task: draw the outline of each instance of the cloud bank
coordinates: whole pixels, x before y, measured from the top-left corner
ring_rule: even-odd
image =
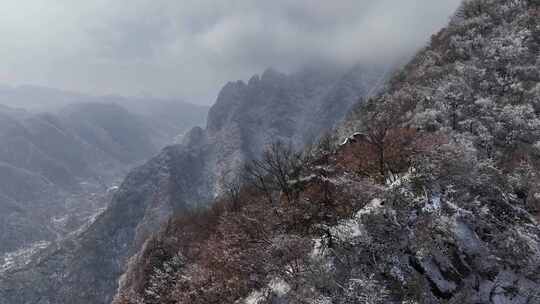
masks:
[[[459,6],[460,0],[273,0],[100,0],[84,1],[62,0],[5,0],[0,8],[0,83],[18,84],[29,83],[98,94],[149,95],[165,97],[180,97],[196,103],[212,103],[220,87],[228,80],[245,79],[269,66],[288,72],[314,62],[324,62],[347,65],[359,62],[385,62],[411,54],[426,43],[431,35],[447,23],[454,10]]]

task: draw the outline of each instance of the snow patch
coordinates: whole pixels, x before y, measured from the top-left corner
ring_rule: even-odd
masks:
[[[389,172],[387,177],[385,181],[385,184],[388,189],[391,189],[399,187],[411,181],[411,178],[416,171],[415,168],[409,168],[407,172],[408,173],[400,174],[394,174],[390,172]]]
[[[245,304],[257,304],[263,301],[265,297],[264,293],[261,291],[254,291],[250,293],[250,294],[244,301]]]
[[[274,278],[268,285],[271,291],[275,294],[281,297],[285,296],[291,289],[290,285],[282,279],[280,278]]]
[[[38,241],[25,248],[20,249],[16,251],[5,253],[0,259],[0,274],[14,267],[26,265],[30,261],[30,257],[34,255],[39,251],[44,249],[50,245],[51,243],[47,241]]]
[[[350,219],[341,221],[338,225],[330,228],[332,235],[341,240],[349,242],[353,243],[352,242],[365,234],[361,222],[361,216],[374,213],[383,206],[382,199],[376,198],[369,203],[356,213],[354,217]],[[320,239],[317,244],[317,239],[315,245],[319,244],[319,248],[315,247],[313,254],[319,253],[321,250]]]
[[[353,141],[355,137],[362,135],[363,134],[359,132],[355,132],[357,133],[354,133],[346,138],[340,145],[341,146],[347,145],[348,144]]]
[[[68,221],[69,217],[68,215],[63,215],[65,216],[56,217],[52,217],[51,220],[52,224],[54,224],[56,226],[65,226],[66,222]]]
[[[428,213],[432,213],[437,211],[441,209],[441,198],[440,194],[434,194],[431,199],[422,209],[422,211]]]
[[[322,240],[319,238],[315,238],[317,239],[313,239],[314,244],[313,249],[310,254],[310,258],[314,259],[318,257],[322,256],[323,252],[323,247]]]
[[[316,176],[318,175],[312,174],[311,175],[299,178],[298,180],[294,180],[288,181],[288,184],[293,185],[302,182],[308,182],[318,177]]]
[[[112,186],[108,188],[107,191],[108,193],[115,192],[118,190],[119,190],[119,186]]]
[[[376,211],[382,207],[383,205],[381,200],[377,198],[375,198],[369,203],[365,206],[359,211],[358,212],[356,216],[358,218],[363,215],[370,214],[374,213]]]
[[[271,293],[279,297],[282,297],[288,294],[291,289],[290,285],[281,278],[277,277],[270,281],[266,287],[260,290],[252,291],[243,301],[243,303],[248,304],[255,304],[262,303],[267,297]]]
[[[91,226],[103,212],[108,208],[104,207],[103,207],[98,209],[92,215],[88,216],[84,224],[80,226],[77,230],[73,231],[68,234],[69,236],[73,236],[78,235],[82,233],[87,230],[87,228]]]
[[[344,221],[338,225],[331,228],[330,229],[333,236],[341,240],[349,242],[353,242],[357,238],[363,234],[360,228],[360,223],[356,217],[349,220]]]

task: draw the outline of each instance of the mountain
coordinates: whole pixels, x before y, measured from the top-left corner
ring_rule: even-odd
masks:
[[[84,103],[80,104],[74,104],[66,107],[61,110],[60,115],[77,133],[84,141],[98,148],[118,160],[126,163],[139,161],[143,160],[157,152],[157,148],[152,141],[152,135],[151,128],[146,127],[144,120],[129,112],[119,105],[111,103]]]
[[[26,109],[37,112],[47,112],[53,109],[57,109],[72,103],[76,100],[80,100],[87,101],[88,96],[79,93],[38,86],[26,85],[15,87],[4,85],[0,85],[0,104],[15,108]]]
[[[382,71],[372,68],[358,66],[347,72],[314,69],[288,75],[269,69],[260,76],[254,76],[246,83],[242,81],[228,83],[222,90],[215,104],[209,111],[206,128],[195,127],[185,136],[182,144],[165,148],[160,154],[130,173],[114,196],[109,206],[88,229],[73,237],[53,245],[36,255],[28,265],[10,269],[0,279],[0,303],[24,303],[40,301],[59,303],[109,303],[117,289],[117,282],[124,270],[129,257],[138,252],[146,239],[174,214],[182,213],[205,206],[226,189],[235,173],[250,159],[258,158],[266,145],[277,139],[289,142],[298,148],[316,137],[318,132],[339,122],[348,108],[360,98],[377,89],[383,77]],[[327,111],[334,104],[340,106],[337,111]]]
[[[0,215],[3,226],[0,236],[3,240],[0,250],[1,254],[18,250],[38,242],[56,240],[59,235],[66,233],[61,227],[55,227],[53,219],[70,218],[75,229],[90,214],[94,213],[104,206],[104,202],[95,206],[85,206],[86,201],[74,202],[75,205],[68,204],[68,199],[75,194],[94,192],[113,183],[115,179],[121,176],[131,160],[117,157],[106,152],[101,147],[90,142],[86,136],[73,124],[65,118],[51,114],[32,114],[28,112],[5,107],[0,110],[0,123],[2,127],[0,133],[0,178],[2,182],[0,189],[0,205],[8,210]],[[143,146],[149,154],[150,142],[146,141]],[[138,134],[144,137],[144,132]],[[104,132],[105,137],[110,134]],[[128,116],[127,120],[133,118]]]
[[[464,2],[448,27],[433,36],[431,43],[391,79],[386,89],[379,94],[354,106],[338,131],[348,135],[338,142],[325,139],[314,149],[299,153],[279,145],[272,145],[263,158],[255,161],[245,173],[250,177],[242,187],[228,187],[209,210],[178,215],[166,223],[131,260],[114,303],[441,303],[464,303],[515,304],[540,303],[540,86],[540,3],[536,1],[471,0]],[[219,129],[231,114],[212,122]],[[232,96],[243,90],[230,90]]]
[[[60,204],[60,198],[53,185],[41,176],[23,169],[17,168],[6,163],[0,162],[0,224],[2,228],[0,235],[1,246],[0,251],[1,254],[19,249],[26,245],[45,240],[53,240],[56,236],[53,230],[47,229],[46,223],[54,213],[58,211],[58,205],[55,206],[55,199],[57,204]],[[47,214],[42,213],[47,209]]]
[[[171,99],[145,98],[140,97],[132,98],[117,96],[103,96],[93,98],[94,102],[109,103],[120,105],[139,117],[144,123],[144,127],[151,132],[150,137],[156,146],[161,148],[171,144],[181,142],[184,134],[194,126],[204,126],[209,108],[208,106],[202,106]]]
[[[183,134],[195,125],[204,125],[208,107],[191,104],[177,99],[169,99],[145,97],[128,97],[112,95],[102,96],[96,96],[45,87],[27,85],[15,87],[0,85],[0,104],[17,109],[24,109],[33,113],[55,113],[78,104],[88,105],[97,104],[115,104],[124,108],[144,121],[145,127],[153,132],[151,139],[160,148],[172,143],[175,138]]]
[[[6,210],[0,214],[0,220],[3,228],[0,233],[0,265],[8,263],[12,258],[14,253],[37,244],[54,241],[82,226],[106,205],[108,196],[107,189],[117,183],[128,172],[130,168],[157,153],[165,141],[171,142],[182,130],[184,122],[178,123],[176,127],[162,127],[148,122],[161,119],[146,113],[144,117],[132,113],[115,103],[82,102],[62,107],[54,111],[39,113],[0,105],[0,179],[3,183],[0,187],[0,207]],[[170,105],[171,110],[178,110],[177,105]],[[156,107],[158,111],[165,111],[163,107]],[[197,117],[192,117],[189,121],[195,121]]]

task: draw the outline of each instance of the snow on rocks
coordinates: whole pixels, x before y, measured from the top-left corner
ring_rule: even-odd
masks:
[[[290,285],[281,278],[274,278],[268,285],[269,289],[275,294],[280,297],[282,297],[286,295],[291,289]]]
[[[356,217],[359,217],[366,214],[371,214],[375,212],[383,206],[383,203],[381,199],[377,198],[376,198],[372,200],[358,212]]]
[[[427,203],[422,209],[423,212],[430,213],[438,211],[441,209],[441,198],[440,194],[436,194],[431,197],[431,198]]]
[[[261,303],[270,296],[274,296],[280,298],[284,297],[291,291],[291,287],[286,281],[279,277],[275,277],[269,282],[267,286],[259,290],[252,291],[244,300],[238,303],[251,304],[256,304]]]
[[[261,291],[253,291],[248,297],[244,299],[243,303],[246,304],[257,304],[262,302],[265,298],[265,294]]]
[[[0,259],[0,274],[7,271],[12,268],[20,266],[25,265],[29,262],[30,257],[31,257],[39,251],[44,249],[48,247],[51,243],[47,241],[39,241],[32,244],[25,248],[20,249],[16,251],[12,252],[5,253]]]
[[[347,145],[348,144],[357,142],[358,139],[366,135],[362,134],[364,133],[356,132],[346,138],[340,145],[341,146]]]

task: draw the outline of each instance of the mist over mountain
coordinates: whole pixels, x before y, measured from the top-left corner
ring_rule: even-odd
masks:
[[[0,107],[0,178],[2,182],[0,188],[0,222],[2,223],[0,253],[2,265],[10,262],[13,256],[9,253],[54,241],[84,225],[106,206],[110,198],[107,189],[119,183],[123,177],[132,167],[158,152],[165,143],[172,143],[190,126],[204,123],[204,119],[198,120],[205,108],[183,104],[160,103],[150,111],[140,110],[140,115],[135,114],[114,103],[91,102],[81,96],[54,90],[42,89],[40,94],[27,88],[13,90],[4,89],[0,96],[30,107],[26,101],[37,100],[41,110],[48,108],[50,112],[27,111],[21,108]],[[187,121],[176,122],[168,115],[172,110],[188,117]],[[79,103],[65,105],[61,104],[75,101]],[[41,102],[50,98],[51,103]]]
[[[351,304],[532,304],[540,303],[540,8],[539,0],[349,1],[205,1],[136,0],[129,3],[101,0],[85,3],[22,0],[2,7],[11,11],[0,22],[0,30],[7,38],[0,49],[9,64],[0,74],[1,82],[18,83],[24,74],[30,82],[104,94],[121,92],[128,96],[85,94],[37,86],[0,86],[0,304],[211,304]],[[211,107],[199,106],[176,99],[149,96],[184,96],[199,105],[215,99]]]
[[[523,304],[540,302],[540,207],[538,181],[540,169],[538,143],[540,139],[539,97],[540,3],[533,1],[472,0],[464,2],[449,25],[433,37],[429,46],[419,52],[413,60],[393,76],[384,90],[354,106],[336,132],[346,134],[338,140],[326,138],[316,147],[297,154],[282,145],[272,145],[261,160],[252,162],[245,172],[249,178],[240,186],[230,185],[209,210],[179,214],[165,224],[131,260],[114,303],[432,303],[456,303]]]
[[[2,7],[3,18],[0,22],[0,34],[7,37],[0,45],[0,55],[4,59],[1,66],[0,82],[15,85],[27,83],[95,94],[114,94],[131,96],[148,95],[162,97],[181,97],[190,102],[208,105],[213,103],[222,85],[232,79],[246,79],[270,66],[289,74],[322,62],[345,68],[356,64],[385,63],[412,56],[416,50],[424,45],[428,37],[445,24],[461,0],[415,0],[404,2],[389,0],[341,0],[333,4],[323,0],[279,0],[272,2],[244,0],[223,3],[212,0],[114,0],[100,0],[81,2],[58,0],[53,3],[45,0],[10,1]]]
[[[259,158],[265,146],[276,140],[286,141],[298,149],[319,137],[324,131],[340,122],[349,108],[360,99],[379,90],[390,67],[356,66],[348,70],[311,69],[289,75],[269,69],[260,75],[255,75],[247,82],[242,81],[230,82],[224,86],[208,115],[206,128],[195,127],[186,135],[182,144],[165,148],[161,153],[129,174],[107,208],[86,231],[51,246],[33,258],[29,265],[8,271],[2,286],[9,291],[3,294],[5,299],[14,303],[22,303],[40,298],[59,303],[106,303],[111,301],[129,257],[138,251],[149,236],[158,231],[160,226],[173,214],[207,206],[214,198],[226,191],[229,183],[249,160]],[[60,278],[52,280],[44,279],[58,272],[64,273]],[[40,287],[32,290],[24,289],[24,285]]]
[[[76,104],[116,104],[126,109],[132,114],[138,115],[144,125],[138,128],[147,128],[157,133],[150,136],[155,143],[161,147],[171,143],[171,139],[182,134],[187,130],[195,125],[204,125],[207,112],[209,107],[196,105],[176,99],[164,99],[148,97],[128,97],[113,95],[103,96],[91,95],[45,87],[28,85],[20,86],[14,86],[2,85],[0,89],[0,105],[8,106],[14,109],[26,110],[33,113],[47,112],[52,113],[66,110],[66,107]]]

